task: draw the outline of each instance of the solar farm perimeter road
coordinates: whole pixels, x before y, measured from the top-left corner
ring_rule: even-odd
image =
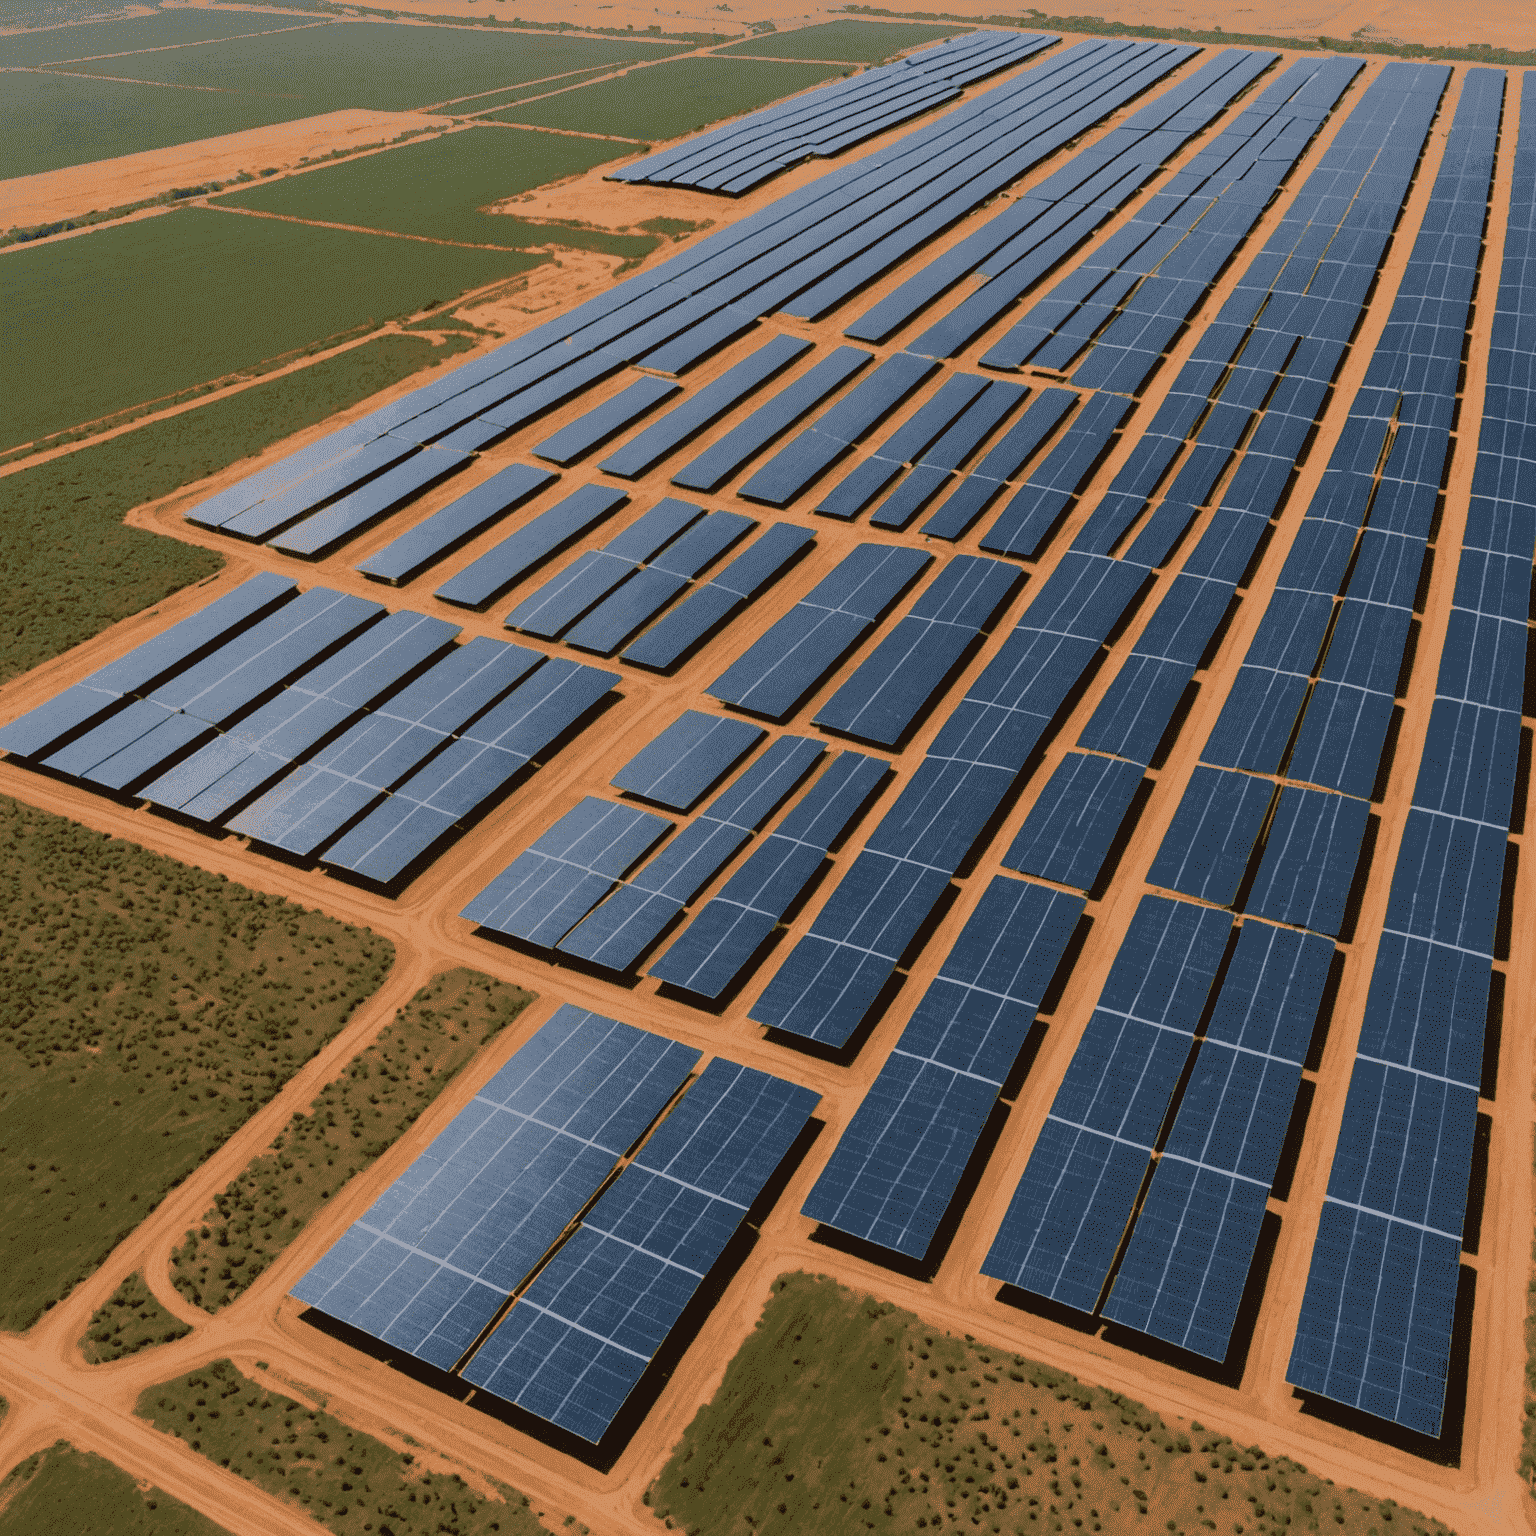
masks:
[[[1521,1341],[1533,1214],[1530,1164],[1532,1039],[1506,1030],[1500,1099],[1481,1248],[1462,1466],[1443,1469],[1302,1413],[1283,1376],[1306,1267],[1286,1255],[1313,1232],[1344,1088],[1343,1073],[1322,1078],[1242,1389],[1227,1388],[1000,1303],[978,1271],[1042,1116],[1142,890],[1141,882],[1273,582],[1283,548],[1267,558],[1121,864],[1122,880],[1098,908],[1093,946],[1077,967],[957,1238],[932,1283],[921,1284],[814,1242],[799,1207],[898,1034],[906,1012],[896,1007],[846,1069],[769,1045],[746,1017],[752,989],[718,1017],[700,1015],[646,987],[628,990],[483,942],[454,913],[580,793],[607,781],[596,760],[620,762],[697,700],[709,654],[674,680],[625,674],[625,711],[543,770],[500,815],[475,828],[396,902],[305,870],[0,762],[0,792],[382,933],[397,945],[397,966],[382,996],[364,1008],[327,1052],[169,1197],[77,1291],[23,1338],[0,1337],[0,1389],[12,1410],[0,1433],[0,1467],[61,1435],[104,1454],[235,1530],[316,1530],[316,1526],[131,1416],[142,1389],[217,1357],[268,1361],[279,1382],[326,1393],[332,1409],[367,1431],[393,1426],[517,1487],[557,1518],[571,1513],[598,1532],[656,1530],[639,1498],[757,1317],[774,1275],[803,1267],[906,1306],[933,1325],[976,1336],[1138,1398],[1170,1419],[1198,1419],[1344,1484],[1418,1508],[1467,1533],[1517,1530],[1532,1506],[1518,1475],[1524,1361]],[[760,1239],[613,1468],[603,1475],[334,1342],[302,1323],[287,1290],[465,1102],[484,1078],[565,1001],[801,1082],[821,1093],[825,1127],[764,1225]],[[366,1177],[353,1182],[240,1300],[210,1319],[193,1310],[169,1285],[169,1251],[217,1193],[432,971],[462,964],[526,986],[541,996],[490,1053],[470,1068]],[[185,1340],[109,1366],[85,1367],[73,1348],[92,1314],[123,1278],[141,1268],[166,1307],[198,1326]],[[205,588],[185,592],[0,692],[0,718],[17,716],[211,597]],[[1359,932],[1378,930],[1413,774],[1399,764]],[[960,901],[930,941],[903,994],[909,1007],[934,976],[972,904]],[[808,580],[788,580],[731,632],[741,650],[790,608]],[[1473,456],[1457,457],[1442,539],[1459,542]],[[1423,633],[1433,637],[1449,603],[1455,562],[1444,560],[1431,585]],[[1299,506],[1315,487],[1343,412],[1331,411],[1294,499]],[[1536,946],[1516,944],[1508,975],[1512,997],[1527,997],[1536,981]],[[1374,310],[1337,390],[1346,399],[1359,379],[1383,316]],[[212,591],[223,591],[265,564],[291,568],[268,554],[239,551]],[[1410,720],[1426,714],[1436,658],[1421,655],[1406,706]],[[955,689],[973,680],[1029,599],[1017,599]],[[380,588],[342,577],[348,556],[305,576],[376,598]],[[1354,962],[1338,1020],[1358,1019],[1368,967]],[[966,886],[979,891],[995,871],[1008,838],[997,837]],[[1480,311],[1469,394],[1481,390],[1489,306]],[[189,536],[176,504],[133,520]],[[1331,1064],[1350,1056],[1353,1029],[1337,1022],[1327,1046]],[[465,617],[466,633],[500,634],[501,603],[484,618]],[[827,555],[864,535],[816,528]],[[892,758],[898,773],[910,776],[923,751],[912,746]],[[1536,899],[1536,873],[1525,860],[1518,900]],[[836,320],[809,328],[824,345],[837,345]],[[1417,219],[1423,200],[1410,200],[1406,228]],[[1507,160],[1501,164],[1500,196],[1508,201]]]

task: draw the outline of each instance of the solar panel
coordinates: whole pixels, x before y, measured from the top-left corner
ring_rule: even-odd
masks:
[[[1226,906],[1233,902],[1273,799],[1274,786],[1270,781],[1202,766],[1195,769],[1147,877],[1150,883]]]
[[[931,562],[932,557],[919,551],[866,543],[855,548],[819,584],[705,690],[723,702],[778,720],[786,719]]]
[[[291,1290],[295,1298],[441,1369],[451,1369],[683,1083],[699,1056],[698,1051],[565,1004],[485,1085],[373,1206]]]
[[[1013,1066],[1084,906],[1081,899],[999,876],[991,882],[801,1209],[814,1220],[921,1260],[928,1251],[1000,1090]]]
[[[404,533],[355,567],[365,575],[395,584],[404,583],[447,556],[555,482],[557,477],[551,472],[516,463],[494,475]]]
[[[1093,886],[1144,777],[1140,765],[1108,757],[1069,752],[1040,793],[1022,828],[1002,860],[1004,867],[1086,890]]]
[[[689,710],[626,763],[610,782],[616,789],[674,810],[687,811],[764,738],[765,731],[749,723]]]
[[[1282,790],[1246,909],[1253,913],[1332,935],[1340,933],[1370,813],[1369,801],[1290,785]]]
[[[820,1096],[806,1089],[717,1057],[703,1072],[464,1368],[464,1379],[588,1440],[598,1443],[811,1116]]]
[[[536,456],[564,467],[573,464],[632,425],[682,389],[677,383],[652,377],[640,377],[608,400],[590,410],[536,446],[533,451]]]
[[[285,489],[218,523],[221,531],[252,540],[264,540],[311,511],[361,485],[418,452],[415,444],[382,436],[347,453]]]

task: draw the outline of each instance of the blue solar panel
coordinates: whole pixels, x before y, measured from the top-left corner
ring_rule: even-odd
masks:
[[[1231,928],[1231,918],[1215,910],[1152,896],[1143,897],[981,1272],[1088,1312],[1097,1306],[1174,1091],[1188,1059],[1193,1033],[1214,980]]]
[[[566,1004],[510,1059],[325,1257],[292,1288],[296,1298],[442,1369],[451,1369],[681,1085],[700,1054],[689,1048]]]
[[[1150,883],[1227,906],[1234,900],[1268,812],[1275,788],[1269,781],[1206,767],[1196,767],[1147,877]]]
[[[1004,867],[1086,890],[1093,886],[1143,779],[1142,766],[1114,758],[1069,752],[1047,782],[1020,831],[1002,860]]]
[[[718,998],[735,980],[823,863],[828,852],[847,831],[889,773],[888,763],[851,752],[839,753],[763,843],[649,970],[658,979],[705,997]]]
[[[978,557],[960,555],[951,560],[918,599],[910,612],[813,717],[817,724],[877,745],[894,746],[926,709],[941,686],[1021,585],[1024,575],[1014,567]]]
[[[382,549],[358,563],[356,569],[369,576],[396,584],[404,583],[472,539],[557,480],[552,472],[514,463],[404,533]]]
[[[190,665],[294,596],[298,588],[293,580],[262,572],[136,647],[37,708],[13,720],[0,731],[0,750],[29,757],[42,753],[73,731],[90,723],[129,695],[138,695]]]
[[[816,541],[809,531],[790,524],[773,524],[762,536],[622,652],[624,661],[659,671],[670,671],[718,628],[758,596]]]
[[[1296,740],[1287,762],[1286,775],[1295,780],[1330,787],[1365,799],[1372,795],[1394,708],[1391,695],[1321,680],[1313,686]]]
[[[855,548],[818,585],[705,690],[722,701],[780,721],[789,715],[930,563],[933,557],[920,551],[866,543]]]
[[[1193,664],[1132,653],[1112,682],[1079,737],[1078,746],[1094,751],[1110,752],[1142,765],[1151,764],[1194,674]]]
[[[434,594],[442,600],[475,608],[483,607],[553,555],[613,513],[629,499],[625,493],[606,487],[588,484],[529,521],[501,543],[448,580]]]
[[[478,925],[550,949],[604,897],[618,879],[671,829],[672,823],[653,813],[588,796],[552,826],[467,905],[460,914]]]
[[[1083,908],[1083,900],[999,876],[992,881],[813,1188],[802,1212],[815,1220],[918,1259],[927,1253],[1002,1085],[1014,1063]]]
[[[670,381],[651,377],[642,377],[537,445],[532,451],[539,457],[562,466],[570,466],[632,425],[660,404],[678,393],[682,386]]]
[[[717,1057],[673,1109],[464,1369],[464,1379],[594,1443],[600,1441],[622,1405],[811,1116],[818,1094]]]
[[[1360,1057],[1395,1064],[1476,1089],[1482,1081],[1484,1039],[1490,995],[1490,967],[1484,958],[1425,940],[1388,932],[1381,936],[1358,1048]]]
[[[1347,903],[1370,813],[1369,801],[1290,785],[1282,790],[1246,909],[1255,914],[1336,936],[1343,926]]]
[[[610,781],[616,789],[674,810],[687,811],[762,740],[765,731],[746,722],[689,710],[632,758]]]
[[[219,522],[219,530],[244,538],[262,541],[317,508],[417,453],[415,444],[383,436],[361,446],[265,500]]]
[[[1508,839],[1503,829],[1436,814],[1414,807],[1409,813],[1392,882],[1385,925],[1388,930],[1421,938],[1491,957]]]

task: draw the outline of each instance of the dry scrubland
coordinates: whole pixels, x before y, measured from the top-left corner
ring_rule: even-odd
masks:
[[[89,1532],[91,1536],[223,1536],[221,1527],[155,1488],[141,1489],[129,1474],[102,1457],[82,1452],[63,1441],[28,1458],[0,1481],[0,1536],[71,1536]]]
[[[151,1293],[141,1273],[135,1272],[123,1281],[106,1303],[93,1314],[87,1331],[80,1341],[80,1348],[87,1361],[93,1364],[107,1363],[186,1336],[193,1329],[168,1312]]]
[[[227,1187],[173,1255],[171,1276],[178,1290],[194,1304],[213,1312],[237,1298],[272,1262],[333,1193],[386,1151],[467,1063],[533,999],[528,993],[465,968],[443,974],[422,990],[315,1101],[307,1114],[295,1114],[287,1129]]]
[[[1327,1532],[1342,1536],[1451,1536],[1446,1526],[1411,1511],[1346,1490],[1258,1447],[1244,1448],[1198,1424],[1170,1426],[1137,1402],[1009,1353],[930,1329],[914,1316],[819,1277],[781,1276],[760,1320],[728,1368],[721,1389],[697,1416],[646,1497],[660,1517],[694,1536],[750,1536],[765,1529],[781,1536],[860,1536],[867,1531],[975,1530],[996,1533],[1171,1531],[1233,1533]]]
[[[244,1375],[231,1361],[223,1360],[144,1392],[136,1411],[162,1431],[178,1436],[195,1450],[275,1496],[300,1507],[337,1536],[364,1536],[373,1532],[409,1536],[548,1536],[523,1495],[501,1484],[489,1492],[472,1488],[458,1475],[417,1465],[416,1456],[352,1429],[320,1407],[305,1406]]]
[[[0,1188],[0,1269],[8,1280],[0,1300],[0,1329],[24,1329],[98,1265],[168,1190],[271,1098],[377,988],[392,961],[392,946],[383,938],[0,797]]]

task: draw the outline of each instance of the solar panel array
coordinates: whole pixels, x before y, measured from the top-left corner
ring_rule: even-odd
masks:
[[[1536,432],[1536,403],[1520,333],[1536,310],[1525,262],[1536,223],[1536,101],[1523,100],[1505,252],[1469,515],[1425,746],[1392,882],[1356,1058],[1287,1377],[1294,1385],[1435,1437],[1444,1421],[1500,891],[1517,774],[1532,557],[1536,552],[1536,499],[1520,465]],[[1402,417],[1424,436],[1425,485],[1438,486],[1466,312],[1475,276],[1476,240],[1490,186],[1504,87],[1502,71],[1469,70],[1441,174],[1404,287],[1422,306],[1413,326],[1394,331],[1406,367],[1443,381],[1442,392],[1420,407],[1404,389]],[[1428,509],[1413,528],[1416,550],[1429,529]]]
[[[745,117],[610,173],[609,179],[739,195],[758,186],[795,164],[811,158],[829,158],[958,97],[964,87],[1021,63],[1059,39],[1046,34],[982,31],[945,41],[877,69],[868,70]]]
[[[295,1286],[291,1294],[325,1314],[598,1443],[809,1121],[820,1096],[796,1085],[717,1057],[690,1083],[699,1051],[566,1004],[510,1058],[395,1182]],[[650,1129],[685,1084],[675,1107]],[[639,1152],[614,1175],[637,1142]]]

